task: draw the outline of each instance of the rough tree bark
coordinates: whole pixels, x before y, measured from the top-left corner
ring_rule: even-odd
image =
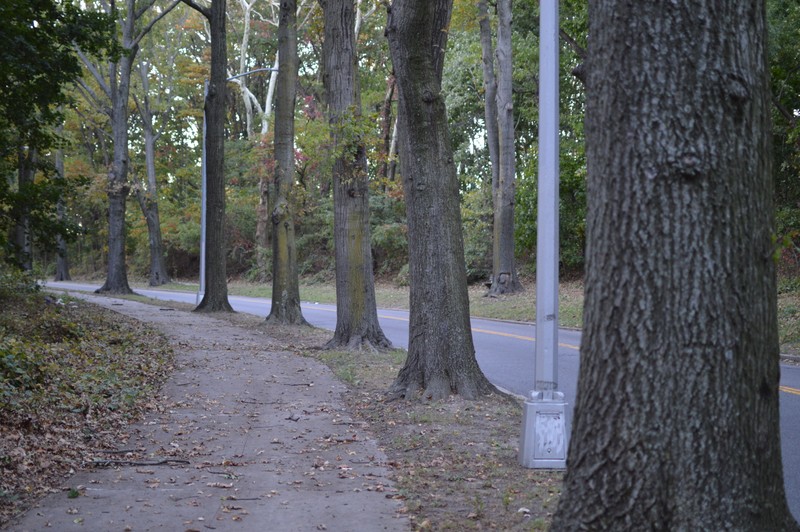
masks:
[[[136,0],[126,0],[124,4],[124,15],[120,14],[121,37],[120,44],[123,52],[117,61],[108,62],[108,81],[97,67],[78,49],[78,54],[111,103],[110,112],[112,127],[113,155],[108,175],[107,192],[109,204],[108,215],[108,255],[107,278],[103,285],[97,292],[124,294],[132,293],[128,281],[125,250],[127,233],[125,219],[127,197],[130,189],[128,178],[129,155],[128,150],[128,109],[132,68],[142,38],[151,31],[154,25],[178,4],[180,0],[173,0],[162,10],[149,20],[140,30],[136,28],[154,4],[156,0],[146,0],[137,4]],[[107,13],[115,15],[116,3],[104,3]],[[91,91],[87,90],[89,96]]]
[[[585,307],[579,383],[565,485],[552,530],[799,530],[788,510],[783,486],[778,408],[779,378],[771,171],[770,118],[764,1],[696,0],[689,2],[633,2],[598,0],[589,4],[589,46],[586,124],[589,209]]]
[[[186,4],[203,14],[209,22],[211,37],[211,64],[208,91],[205,101],[206,131],[206,177],[207,181],[206,232],[206,250],[205,293],[199,305],[194,310],[198,312],[233,312],[228,299],[226,268],[227,251],[227,243],[225,239],[225,187],[224,164],[224,137],[227,54],[226,29],[226,0],[212,0],[210,8],[202,7],[192,0],[181,0]]]
[[[66,240],[62,234],[56,235],[56,269],[53,281],[67,281],[71,280],[68,257],[67,244]],[[59,147],[56,151],[55,156],[55,161],[56,179],[65,179],[64,160],[64,154],[63,149]],[[63,197],[60,197],[57,203],[57,217],[59,221],[64,221],[66,217],[66,206]],[[63,132],[63,124],[57,129],[60,136]]]
[[[33,253],[31,226],[31,210],[27,202],[22,201],[13,214],[15,218],[15,223],[11,231],[10,237],[17,265],[24,271],[31,271],[33,267]],[[34,182],[37,162],[37,149],[24,146],[18,146],[17,153],[18,168],[17,173],[17,189],[21,195],[27,195]]]
[[[146,185],[142,185],[135,180],[135,191],[138,202],[146,221],[148,232],[148,240],[150,256],[149,281],[149,286],[160,286],[170,281],[165,261],[158,203],[158,188],[155,163],[155,144],[161,133],[156,131],[154,125],[154,112],[150,103],[149,66],[148,61],[142,61],[139,66],[139,73],[142,86],[143,95],[141,103],[135,99],[137,109],[141,118],[145,144]]]
[[[522,287],[517,274],[515,262],[514,217],[515,195],[515,167],[514,120],[512,94],[513,77],[512,44],[511,40],[512,0],[497,0],[498,23],[496,56],[498,70],[496,94],[497,144],[498,154],[497,161],[499,171],[492,176],[498,180],[493,182],[494,219],[493,224],[493,266],[492,283],[488,295],[500,295],[520,291]],[[482,47],[485,51],[483,26],[481,26],[481,35]],[[486,74],[486,58],[484,58],[484,77]],[[489,117],[487,113],[487,133]]]
[[[369,348],[388,348],[391,344],[384,334],[378,321],[373,272],[369,217],[369,188],[365,147],[360,138],[353,138],[353,132],[346,127],[361,116],[361,105],[358,90],[354,0],[320,0],[324,15],[323,78],[331,135],[332,148],[336,157],[333,164],[335,261],[337,308],[337,323],[333,338],[327,344],[328,348],[346,347],[352,349]]]
[[[110,64],[109,94],[111,102],[112,144],[112,164],[109,170],[107,183],[108,209],[108,241],[107,276],[105,282],[96,292],[100,293],[127,294],[132,293],[128,280],[126,258],[125,254],[127,234],[125,219],[127,197],[130,189],[128,181],[129,156],[128,149],[128,107],[132,66],[139,45],[135,38],[135,28],[136,20],[134,0],[128,0],[126,7],[127,13],[122,22],[122,46],[124,51],[117,62]]]
[[[273,262],[272,272],[273,282],[271,307],[267,322],[281,324],[305,324],[300,305],[299,287],[293,214],[291,206],[291,196],[295,175],[294,130],[294,115],[298,64],[297,37],[296,0],[284,0],[280,4],[278,39],[280,62],[276,93],[274,140],[275,174],[275,203],[271,215],[272,226]]]
[[[494,390],[478,366],[471,334],[457,174],[453,159],[444,100],[441,90],[441,78],[452,0],[395,0],[391,6],[386,30],[399,93],[400,149],[408,225],[410,292],[409,350],[405,364],[390,390],[390,394],[412,398],[422,394],[425,398],[440,399],[452,394],[460,394],[467,398],[477,398]]]

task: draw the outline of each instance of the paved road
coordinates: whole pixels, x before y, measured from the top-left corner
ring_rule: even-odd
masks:
[[[472,327],[478,362],[486,375],[495,385],[518,395],[526,395],[533,387],[535,326],[528,324],[472,318]],[[800,454],[797,443],[800,439],[800,367],[782,365],[780,408],[781,412],[781,433],[786,491],[793,514],[800,518]],[[562,329],[559,333],[559,388],[563,391],[570,406],[574,404],[579,361],[580,332]],[[395,346],[406,348],[408,340],[408,311],[380,309],[379,318],[384,332]],[[334,331],[336,323],[336,310],[334,304],[302,303],[304,318],[315,326]],[[236,311],[266,317],[270,308],[270,300],[230,295],[229,300]],[[194,293],[147,289],[136,289],[137,293],[152,298],[193,304],[197,301]],[[47,287],[81,291],[94,291],[98,285],[66,282],[48,282]]]

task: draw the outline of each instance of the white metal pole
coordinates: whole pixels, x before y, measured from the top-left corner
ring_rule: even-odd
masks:
[[[208,79],[204,84],[204,107],[202,131],[201,179],[201,223],[200,246],[200,259],[199,288],[196,300],[196,304],[200,303],[205,294],[206,282],[205,269],[206,271],[206,223],[207,217],[206,213],[207,207],[207,175],[206,152],[207,121],[206,116],[206,102],[208,94]]]
[[[542,0],[540,16],[540,52],[538,194],[536,292],[536,345],[535,390],[546,391],[557,389],[558,379],[557,349],[558,343],[558,322],[559,198],[559,89],[558,0]]]
[[[567,433],[566,428],[566,406],[563,393],[558,391],[558,311],[559,211],[559,34],[558,0],[540,0],[539,131],[536,291],[536,333],[534,375],[534,388],[525,404],[520,450],[520,461],[523,466],[539,468],[566,468]]]

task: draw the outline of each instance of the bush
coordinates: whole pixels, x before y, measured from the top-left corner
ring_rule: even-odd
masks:
[[[8,299],[19,295],[35,293],[41,289],[36,275],[31,272],[25,272],[7,264],[0,263],[0,300],[4,299]]]

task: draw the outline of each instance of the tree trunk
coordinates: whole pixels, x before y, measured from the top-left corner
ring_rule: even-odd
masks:
[[[441,92],[441,80],[448,26],[452,4],[452,0],[394,0],[389,13],[387,35],[399,93],[398,119],[403,181],[407,209],[409,253],[410,298],[409,350],[405,364],[389,392],[395,396],[415,397],[421,392],[425,398],[440,399],[452,394],[460,394],[467,398],[477,398],[494,390],[478,366],[471,334],[458,185],[448,128],[444,98]]]
[[[497,0],[498,17],[497,56],[498,73],[496,98],[497,140],[499,172],[492,177],[498,179],[493,184],[494,215],[493,232],[493,266],[492,283],[488,295],[499,295],[520,291],[522,287],[517,275],[515,262],[514,219],[515,191],[515,168],[514,121],[512,96],[513,72],[511,31],[512,13],[512,0]],[[481,33],[482,47],[485,52],[484,33],[482,25]],[[484,58],[484,76],[487,70],[486,58]],[[487,112],[487,133],[489,116]],[[492,147],[490,139],[490,152]]]
[[[763,1],[698,0],[689,3],[597,1],[590,3],[586,125],[589,204],[585,311],[579,383],[565,485],[552,530],[799,530],[788,510],[783,485],[778,408],[779,349],[777,332],[770,135],[770,95],[767,82],[765,5]]]
[[[31,211],[29,201],[23,200],[19,201],[14,213],[15,223],[11,232],[11,239],[17,265],[24,271],[31,271],[33,267],[32,262],[32,246]],[[23,198],[30,194],[30,190],[33,186],[36,167],[36,149],[20,146],[17,151],[18,155],[17,188],[18,192]]]
[[[271,217],[272,224],[273,260],[272,274],[273,281],[271,309],[266,322],[282,324],[304,324],[300,303],[295,236],[291,197],[295,174],[294,125],[295,96],[298,66],[296,16],[296,0],[281,1],[278,36],[280,63],[277,85],[274,142],[276,198]]]
[[[57,253],[56,262],[56,269],[54,277],[54,281],[67,281],[71,280],[67,250],[67,244],[65,238],[61,233],[56,236],[56,249]],[[64,156],[63,149],[57,148],[55,156],[56,179],[64,179]],[[57,203],[57,219],[62,223],[66,217],[66,206],[63,197],[60,197]],[[60,136],[63,132],[63,124],[57,131]]]
[[[393,115],[392,108],[394,97],[396,83],[393,73],[387,78],[387,88],[380,112],[380,117],[382,144],[382,149],[378,174],[384,188],[389,176],[389,170],[390,160],[394,154],[391,153],[392,143],[392,133]]]
[[[378,322],[373,273],[369,217],[369,189],[366,152],[362,141],[347,130],[347,125],[361,118],[361,106],[357,85],[354,0],[320,0],[324,14],[323,73],[332,143],[335,156],[333,167],[334,195],[334,231],[336,271],[337,321],[334,337],[327,343],[327,348],[388,348],[390,344]]]
[[[122,39],[121,44],[124,51],[117,63],[112,62],[109,66],[110,78],[109,90],[111,101],[111,115],[113,146],[113,157],[108,176],[107,191],[109,204],[108,215],[108,256],[107,277],[105,283],[96,292],[101,293],[126,294],[133,293],[128,282],[126,258],[126,242],[127,232],[125,218],[127,196],[129,192],[128,173],[129,160],[128,145],[128,108],[133,61],[138,50],[138,45],[135,41],[135,27],[136,23],[135,0],[126,0],[126,14],[122,21]]]
[[[160,286],[170,281],[165,262],[158,204],[158,188],[155,165],[155,144],[158,137],[154,130],[153,115],[149,99],[149,85],[147,67],[147,63],[143,62],[140,66],[140,75],[144,94],[142,105],[137,105],[142,122],[142,127],[144,134],[146,177],[146,187],[143,191],[140,186],[136,188],[137,199],[147,224],[150,257],[149,286]]]
[[[208,15],[211,34],[211,67],[208,93],[205,101],[206,129],[206,168],[207,186],[205,294],[195,311],[202,312],[233,311],[228,299],[226,267],[227,252],[227,243],[225,237],[225,187],[224,164],[224,132],[227,54],[226,49],[226,0],[213,0]]]
[[[150,256],[149,286],[160,286],[166,284],[170,281],[164,258],[162,236],[160,228],[160,219],[158,205],[151,193],[137,188],[136,194],[139,205],[145,218],[148,230],[148,240]]]
[[[271,218],[270,214],[272,205],[271,201],[274,196],[274,184],[269,176],[264,176],[260,177],[259,186],[259,203],[256,209],[256,233],[255,237],[256,251],[256,257],[258,272],[258,281],[265,281],[269,278],[268,274],[270,270],[270,249],[271,243],[270,232]]]

